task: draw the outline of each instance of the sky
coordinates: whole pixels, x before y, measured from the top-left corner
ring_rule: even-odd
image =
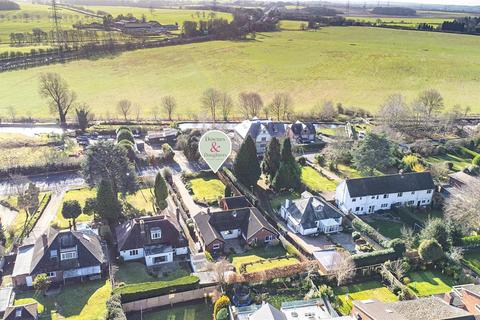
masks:
[[[389,0],[391,1],[385,0],[380,0],[379,2],[382,3],[388,3],[386,2],[395,3],[414,3],[423,4],[421,3],[427,4],[448,5],[471,5],[480,6],[480,0]],[[351,2],[364,2],[366,1],[364,0],[351,0]],[[366,2],[369,3],[374,2],[378,2],[377,0],[367,0]],[[332,0],[336,2],[339,0]]]

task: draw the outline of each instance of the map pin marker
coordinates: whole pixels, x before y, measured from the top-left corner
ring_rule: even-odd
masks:
[[[231,140],[224,132],[217,130],[211,130],[203,134],[199,142],[199,152],[201,156],[209,166],[212,171],[216,173],[225,161],[230,155],[232,149],[232,145]]]

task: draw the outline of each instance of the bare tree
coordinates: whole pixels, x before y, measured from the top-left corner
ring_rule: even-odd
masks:
[[[274,115],[277,119],[279,121],[286,118],[293,104],[293,101],[288,93],[276,93],[272,101],[269,106],[269,107]]]
[[[230,95],[226,92],[223,92],[221,95],[220,100],[220,104],[222,115],[224,121],[227,121],[232,109],[233,109],[233,100]]]
[[[159,112],[159,108],[156,104],[153,108],[152,106],[151,112],[154,119],[156,121],[158,120]]]
[[[444,209],[446,217],[458,223],[471,229],[476,229],[480,228],[480,197],[478,196],[480,188],[480,182],[472,182],[471,184],[458,188],[452,191],[450,197],[447,198]]]
[[[392,261],[389,261],[385,262],[385,266],[390,272],[394,274],[397,279],[402,279],[405,275],[408,270],[406,264],[401,260],[396,260]]]
[[[400,231],[401,233],[401,238],[405,243],[406,247],[410,249],[414,247],[415,241],[415,234],[412,228],[410,228],[404,225],[401,229]]]
[[[68,85],[65,80],[60,77],[57,73],[47,73],[40,76],[40,87],[39,91],[41,96],[45,98],[50,100],[49,103],[50,111],[53,113],[58,113],[59,117],[59,121],[61,126],[66,126],[66,117],[71,107],[76,99],[76,95],[74,91],[70,90]]]
[[[258,93],[254,92],[243,92],[239,94],[239,105],[241,110],[247,118],[250,117],[258,117],[263,107],[263,101],[261,97]]]
[[[11,120],[11,122],[15,122],[16,114],[16,110],[13,106],[9,106],[7,109],[8,114]]]
[[[203,94],[201,99],[202,107],[210,113],[213,121],[215,122],[216,121],[216,117],[217,109],[219,106],[221,101],[221,97],[222,95],[218,90],[213,88],[208,88],[210,89],[205,90]]]
[[[344,284],[355,276],[355,264],[350,254],[345,251],[339,251],[333,258],[331,274],[337,281],[337,285],[340,286]]]
[[[161,103],[164,110],[167,114],[169,120],[170,120],[171,122],[173,113],[176,108],[177,104],[175,99],[173,96],[169,95],[162,97]]]
[[[124,100],[120,100],[117,104],[117,109],[119,113],[123,115],[125,121],[127,121],[127,117],[129,114],[132,108],[132,102],[126,99],[122,99]]]
[[[141,109],[139,105],[140,104],[136,104],[133,106],[134,108],[136,119],[136,121],[139,122],[140,120]]]
[[[423,106],[424,106],[426,113],[426,115],[430,117],[431,115],[439,112],[443,109],[444,105],[443,97],[441,95],[437,90],[433,89],[429,89],[420,93],[419,97],[418,99]]]
[[[378,112],[378,115],[381,121],[387,126],[393,128],[399,128],[407,119],[409,115],[408,105],[404,96],[400,94],[394,94],[387,97],[386,101],[382,104]]]
[[[332,120],[336,117],[338,113],[336,107],[335,109],[334,105],[332,101],[327,101],[322,104],[324,105],[317,107],[320,109],[319,114],[320,119],[325,120]]]
[[[226,273],[232,270],[232,264],[225,258],[221,258],[216,262],[211,262],[207,265],[207,269],[213,272],[216,281],[222,286],[226,284],[227,277]]]

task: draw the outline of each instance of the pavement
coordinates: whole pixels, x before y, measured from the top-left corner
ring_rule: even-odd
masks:
[[[50,200],[43,213],[38,220],[30,234],[29,237],[38,238],[47,231],[52,222],[55,218],[58,211],[62,203],[62,200],[65,194],[65,190],[61,191],[53,192]]]

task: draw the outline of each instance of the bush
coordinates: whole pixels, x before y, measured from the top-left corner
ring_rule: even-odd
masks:
[[[219,320],[228,320],[228,315],[229,317],[228,310],[227,308],[223,308],[219,310],[216,316],[216,319]]]
[[[315,157],[315,162],[316,160],[317,164],[323,167],[324,166],[326,162],[325,158],[323,154],[317,154]]]
[[[367,236],[379,244],[382,245],[388,240],[372,227],[361,220],[362,219],[355,218],[352,222],[352,226],[353,226],[355,230],[366,236]]]
[[[126,285],[120,288],[115,288],[113,291],[114,294],[120,294],[122,303],[123,303],[154,297],[167,294],[174,292],[182,292],[198,288],[199,278],[195,276],[186,276],[170,281],[166,281],[150,282]]]
[[[119,141],[125,140],[129,141],[133,144],[135,143],[133,135],[131,131],[130,130],[122,129],[123,130],[118,130],[117,135],[117,142],[121,142]]]
[[[214,319],[216,319],[221,320],[217,316],[220,312],[223,309],[227,308],[230,304],[230,300],[228,296],[224,295],[223,294],[220,298],[215,301],[214,308]]]
[[[106,301],[107,313],[105,319],[108,320],[125,320],[127,319],[124,312],[122,308],[121,299],[119,295],[118,294],[114,294]]]
[[[212,262],[213,262],[213,258],[210,252],[209,251],[205,251],[205,256],[207,260],[207,261]]]
[[[398,253],[392,248],[366,253],[358,254],[353,255],[352,258],[357,268],[358,267],[362,267],[377,264],[383,263],[389,260],[395,260],[401,257],[402,255]]]
[[[302,156],[303,157],[301,157],[297,160],[299,164],[299,165],[304,166],[307,164],[306,158]]]
[[[469,247],[480,247],[480,236],[478,235],[474,236],[470,236],[464,237],[461,239],[461,242],[462,246]]]
[[[434,262],[439,260],[444,257],[444,253],[441,246],[436,240],[432,239],[428,240],[423,240],[420,245],[418,249],[419,257],[420,255],[421,259],[427,262]]]
[[[406,247],[405,242],[400,239],[393,239],[388,243],[388,247],[393,249],[396,253],[401,254],[405,253],[406,249]]]
[[[352,232],[352,237],[353,241],[355,241],[361,238],[361,234],[359,232],[355,231]]]
[[[480,165],[480,155],[476,155],[472,160],[472,164],[474,165],[478,165],[476,166]]]

